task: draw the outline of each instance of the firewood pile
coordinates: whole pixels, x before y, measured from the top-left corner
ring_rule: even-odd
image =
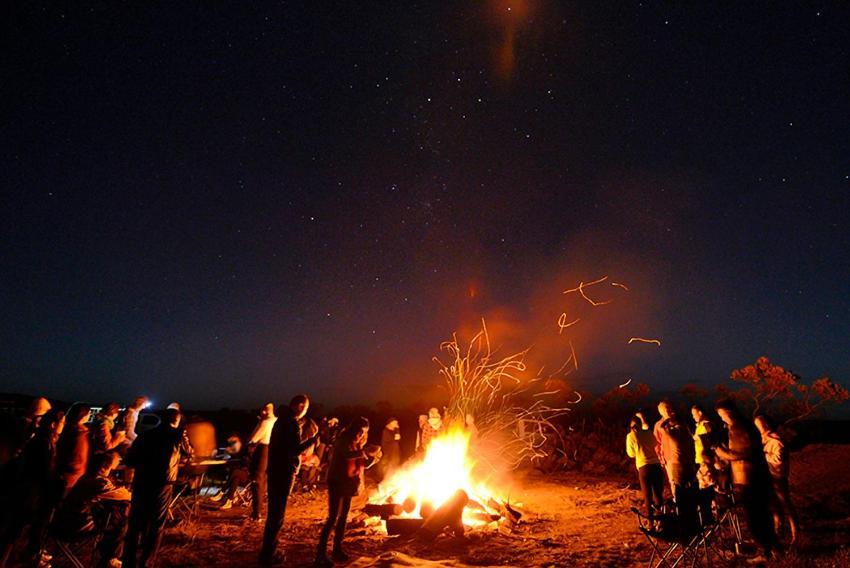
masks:
[[[374,527],[383,524],[387,535],[416,539],[427,542],[432,541],[442,534],[447,533],[457,537],[463,537],[468,524],[477,527],[484,527],[507,534],[513,532],[524,516],[519,507],[490,497],[486,503],[480,503],[470,498],[464,490],[458,490],[447,501],[437,508],[424,502],[416,515],[416,504],[411,498],[402,503],[387,502],[378,504],[372,503],[365,505],[361,515],[371,520]]]

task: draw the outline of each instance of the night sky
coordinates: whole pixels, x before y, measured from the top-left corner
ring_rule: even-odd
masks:
[[[2,22],[2,206],[0,216],[0,391],[125,402],[137,392],[199,408],[253,406],[304,391],[327,404],[388,399],[399,404],[427,398],[439,380],[431,358],[454,330],[466,335],[484,316],[504,354],[531,346],[530,363],[554,370],[567,358],[572,340],[581,364],[566,380],[572,387],[603,391],[630,377],[666,391],[688,382],[715,383],[762,354],[810,379],[825,374],[846,385],[850,371],[850,69],[849,9],[845,2],[796,3],[562,2],[492,0],[487,2],[188,3],[14,2]],[[597,308],[561,290],[607,275],[610,280],[587,290],[595,300],[614,300]],[[583,321],[558,335],[557,319],[562,311]],[[626,344],[632,335],[660,339],[663,345]]]

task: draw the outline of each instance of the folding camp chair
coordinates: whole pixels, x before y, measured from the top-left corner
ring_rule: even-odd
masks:
[[[187,464],[181,468],[178,479],[174,484],[173,494],[167,510],[167,520],[174,523],[182,521],[194,522],[200,515],[200,493],[208,466],[204,465]]]
[[[82,568],[93,567],[97,565],[97,551],[105,529],[110,524],[111,514],[106,514],[104,518],[96,522],[90,522],[80,530],[73,533],[65,533],[62,527],[56,525],[51,522],[51,528],[48,534],[58,550],[74,568]],[[83,561],[84,556],[89,558],[87,563]]]
[[[709,564],[705,548],[705,532],[699,518],[696,493],[696,489],[685,489],[679,496],[679,501],[667,512],[653,513],[647,516],[636,508],[631,509],[637,516],[639,530],[643,533],[652,548],[652,552],[647,564],[651,568],[674,568],[679,565],[701,566]]]
[[[249,481],[249,483],[243,486],[239,486],[234,493],[233,501],[233,505],[236,506],[251,507],[253,499],[252,494],[252,485],[256,481]]]

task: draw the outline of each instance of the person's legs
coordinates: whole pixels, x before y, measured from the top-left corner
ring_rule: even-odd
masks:
[[[244,468],[240,468],[234,470],[231,472],[227,491],[224,498],[225,502],[232,501],[239,487],[247,485],[250,479],[250,473]]]
[[[162,529],[166,522],[168,507],[172,494],[173,486],[169,484],[162,488],[151,496],[151,508],[148,521],[148,528],[144,536],[141,557],[141,566],[156,565],[156,558],[162,537]]]
[[[259,519],[265,511],[265,507],[267,488],[267,479],[266,475],[268,463],[268,446],[264,444],[258,444],[252,456],[250,472],[253,483],[251,488],[252,492],[252,518]]]
[[[127,520],[125,512],[118,510],[113,510],[110,515],[109,523],[105,527],[102,538],[98,546],[100,555],[99,566],[107,567],[110,563],[111,559],[121,556],[121,547],[127,532]],[[106,515],[106,512],[101,513]]]
[[[774,512],[774,525],[776,534],[779,534],[781,529],[781,518],[783,514],[786,518],[789,525],[790,535],[792,544],[796,541],[798,530],[798,519],[796,511],[791,498],[789,484],[787,478],[775,478],[773,481],[773,487],[776,501],[778,506]]]
[[[652,488],[650,484],[651,470],[650,472],[651,466],[646,465],[638,469],[638,478],[641,490],[644,497],[646,507],[647,515],[651,517],[653,513],[652,508]]]
[[[769,511],[769,500],[765,490],[753,484],[742,485],[740,492],[743,497],[743,504],[749,530],[756,542],[763,550],[765,556],[769,557],[776,546],[775,535]]]
[[[128,526],[125,538],[123,555],[122,556],[122,564],[124,568],[135,568],[137,560],[137,554],[139,542],[146,525],[146,514],[144,500],[145,496],[143,491],[138,488],[134,488],[129,515]]]
[[[271,564],[278,544],[278,535],[284,521],[287,502],[292,483],[293,473],[289,473],[282,479],[268,479],[268,509],[260,557],[260,564]]]
[[[652,496],[652,502],[659,511],[663,508],[664,480],[664,471],[660,464],[656,464],[648,466],[648,484],[650,488]]]
[[[328,516],[320,533],[320,537],[318,545],[317,556],[317,561],[321,562],[327,560],[327,545],[331,531],[336,523],[342,506],[342,500],[333,486],[328,486]]]
[[[347,517],[350,511],[352,498],[349,496],[339,498],[340,505],[340,509],[338,513],[334,535],[333,554],[335,558],[339,559],[346,560],[347,556],[342,548],[342,543],[344,539]]]

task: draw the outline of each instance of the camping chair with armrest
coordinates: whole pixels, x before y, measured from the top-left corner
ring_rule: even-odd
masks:
[[[704,547],[705,534],[699,518],[696,489],[689,488],[681,493],[675,506],[659,513],[653,512],[648,516],[635,508],[630,509],[637,515],[638,528],[648,541],[652,549],[647,565],[651,568],[674,568],[679,565],[702,566],[710,566]]]

